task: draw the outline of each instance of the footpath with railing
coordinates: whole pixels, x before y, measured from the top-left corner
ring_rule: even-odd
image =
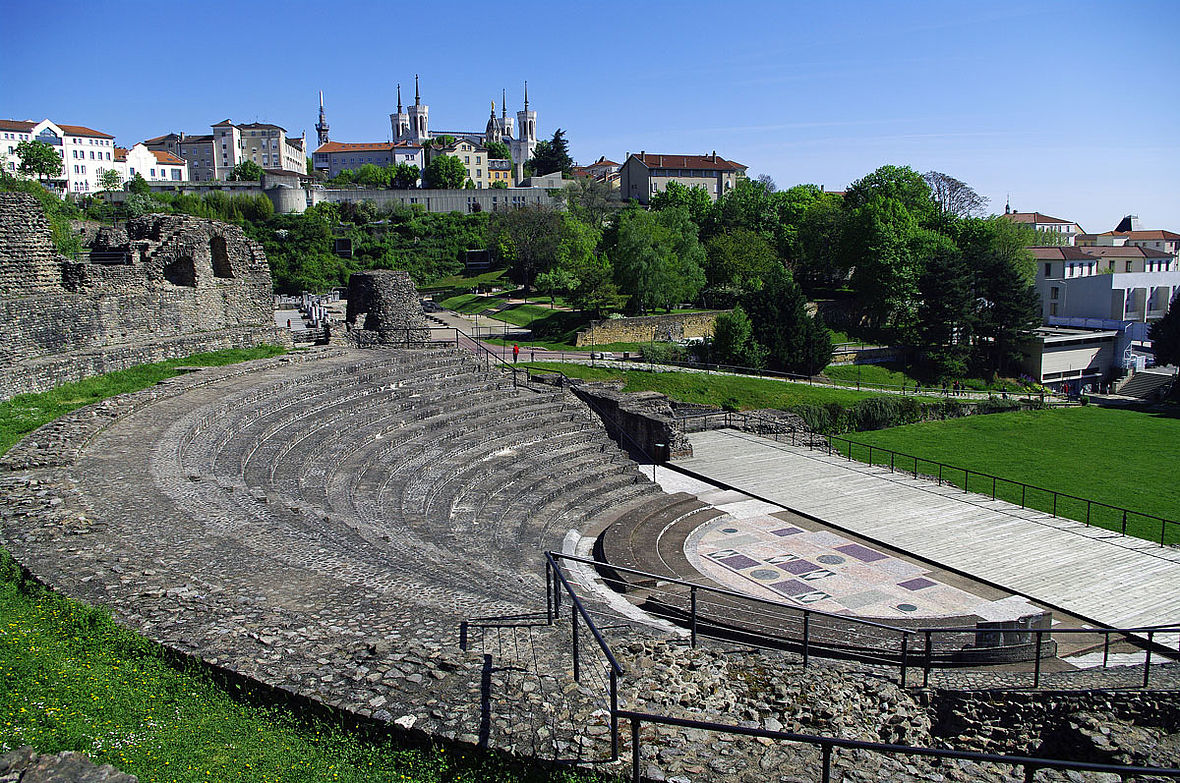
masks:
[[[1032,781],[1038,769],[1085,772],[1107,772],[1125,778],[1144,774],[1180,780],[1180,768],[1145,767],[1017,755],[1009,755],[855,740],[799,732],[777,731],[733,723],[724,723],[618,706],[626,696],[626,670],[580,594],[577,576],[572,578],[567,564],[587,570],[604,565],[593,560],[550,551],[546,555],[546,621],[550,626],[563,622],[563,603],[569,602],[570,652],[575,682],[589,681],[601,699],[601,705],[609,721],[612,761],[620,759],[620,721],[630,723],[631,779],[637,783],[642,780],[643,738],[642,725],[649,724],[809,745],[820,750],[819,769],[821,781],[831,781],[835,750],[857,750],[887,755],[960,760],[1023,769],[1025,781]],[[968,629],[904,629],[866,621],[858,621],[895,633],[901,642],[892,660],[899,666],[899,680],[904,688],[907,684],[907,669],[913,666],[905,640],[914,637],[927,639],[914,657],[924,672],[923,683],[927,682],[936,657],[922,652],[938,649],[929,641],[941,632],[959,634]],[[702,601],[693,600],[688,619],[691,646],[696,647],[699,636],[712,635],[716,627],[701,610]],[[1108,639],[1113,635],[1129,638],[1136,632],[1158,633],[1180,631],[1180,626],[1139,629],[1069,629],[1069,633],[1091,633]],[[804,668],[810,662],[808,624],[801,639]],[[680,583],[694,592],[728,594],[731,592],[688,583]],[[1142,687],[1149,688],[1152,665],[1149,643]],[[761,646],[781,648],[781,634],[766,635]],[[1032,687],[1040,687],[1040,655],[1036,656]],[[1037,634],[1036,647],[1040,650],[1044,634],[1063,632],[1046,630]],[[826,614],[808,610],[801,616],[815,618]],[[883,648],[878,660],[886,660],[889,656]],[[730,635],[722,633],[718,637],[732,642]],[[749,633],[745,641],[757,641]]]
[[[864,443],[836,435],[822,435],[785,426],[783,422],[754,414],[721,411],[688,413],[677,416],[678,425],[686,432],[725,428],[735,428],[792,445],[869,464],[935,480],[939,486],[950,485],[960,489],[1035,510],[1155,542],[1162,546],[1180,543],[1180,522],[1116,505],[906,453]]]

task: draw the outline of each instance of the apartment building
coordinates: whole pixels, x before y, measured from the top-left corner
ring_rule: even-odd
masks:
[[[702,187],[714,201],[733,188],[739,178],[746,176],[747,166],[722,158],[714,151],[708,155],[652,154],[642,151],[638,154],[630,154],[620,169],[620,187],[622,199],[635,199],[642,204],[648,204],[652,195],[665,191],[669,182],[676,181],[688,188],[697,186]]]
[[[61,174],[48,179],[48,183],[64,193],[85,194],[100,191],[99,178],[107,169],[115,168],[113,135],[79,125],[59,124],[45,118],[41,122],[9,120],[0,120],[0,152],[4,157],[4,167],[11,173],[19,169],[20,159],[15,150],[21,141],[36,141],[49,145],[61,156],[63,164]]]

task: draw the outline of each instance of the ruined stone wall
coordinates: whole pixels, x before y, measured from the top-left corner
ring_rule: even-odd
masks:
[[[274,327],[270,271],[261,246],[246,238],[239,227],[188,216],[150,215],[132,220],[125,227],[105,227],[88,235],[86,253],[76,260],[54,254],[48,224],[38,201],[24,194],[0,194],[0,365],[0,400],[18,393],[41,391],[69,380],[200,351],[281,342],[282,336]]]
[[[620,342],[636,343],[678,341],[688,339],[699,339],[712,336],[716,317],[725,311],[707,311],[696,313],[672,314],[593,321],[587,329],[577,333],[576,346],[601,345]]]
[[[353,273],[349,280],[346,321],[352,328],[350,334],[352,341],[360,345],[383,344],[404,344],[408,341],[417,342],[429,339],[425,315],[422,309],[418,292],[408,272],[395,270],[375,270],[366,272]]]

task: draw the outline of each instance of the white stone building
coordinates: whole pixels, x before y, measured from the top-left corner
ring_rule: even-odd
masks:
[[[138,143],[129,149],[115,148],[115,162],[124,182],[138,175],[148,182],[171,182],[180,183],[189,181],[189,167],[186,161],[169,152],[149,149],[144,143]]]
[[[11,173],[16,173],[21,161],[15,150],[20,141],[38,141],[49,145],[61,156],[63,164],[61,173],[56,177],[49,178],[48,182],[63,193],[84,194],[100,192],[99,178],[108,169],[115,168],[113,136],[84,126],[61,124],[46,119],[39,122],[8,120],[0,120],[0,152],[5,158],[5,168]]]
[[[1053,217],[1037,212],[1019,212],[1011,210],[1010,205],[1006,205],[1003,217],[1015,223],[1026,225],[1039,232],[1061,237],[1064,245],[1074,245],[1078,236],[1084,234],[1081,228],[1076,222]]]

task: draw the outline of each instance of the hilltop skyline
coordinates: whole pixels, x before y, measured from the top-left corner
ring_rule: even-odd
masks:
[[[942,171],[966,182],[990,200],[989,212],[1002,212],[1008,196],[1014,208],[1074,220],[1090,233],[1109,230],[1126,214],[1138,214],[1147,227],[1180,230],[1180,111],[1172,100],[1180,55],[1151,36],[1180,20],[1175,3],[1000,3],[981,8],[924,2],[890,5],[848,2],[825,6],[759,3],[727,6],[724,15],[704,3],[654,3],[637,12],[619,3],[572,9],[527,1],[511,8],[456,4],[449,19],[427,13],[413,17],[375,2],[336,5],[329,17],[311,3],[288,3],[277,17],[272,9],[206,2],[199,17],[189,9],[133,3],[99,6],[66,2],[62,7],[12,7],[0,41],[16,65],[5,78],[0,117],[84,124],[114,134],[123,146],[171,131],[201,133],[220,120],[276,122],[295,135],[305,131],[314,150],[318,92],[322,89],[334,141],[385,141],[399,81],[409,101],[417,72],[432,128],[483,128],[490,103],[507,90],[509,114],[520,108],[526,79],[541,139],[563,127],[575,159],[586,164],[603,155],[621,163],[628,152],[705,153],[713,151],[774,179],[780,188],[808,182],[838,190],[885,163]]]

